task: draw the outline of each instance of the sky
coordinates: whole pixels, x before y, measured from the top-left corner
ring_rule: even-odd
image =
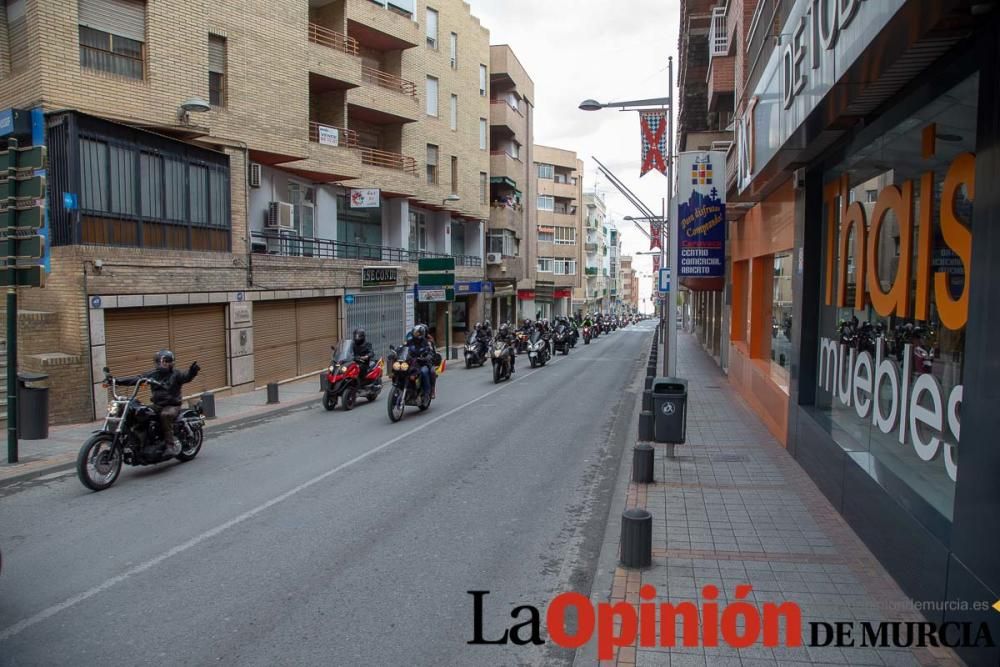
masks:
[[[596,188],[604,194],[610,217],[617,221],[623,237],[623,254],[634,255],[633,266],[644,275],[652,270],[652,256],[634,256],[635,251],[649,251],[649,239],[623,216],[642,216],[599,172],[592,157],[601,161],[656,214],[661,213],[661,200],[667,198],[667,178],[654,170],[640,178],[641,145],[638,113],[613,109],[588,112],[577,109],[580,102],[590,97],[602,103],[668,96],[668,56],[674,56],[674,77],[676,86],[679,0],[468,0],[472,12],[490,32],[490,44],[508,44],[535,83],[535,143],[575,151],[584,164],[584,191]],[[640,276],[640,298],[648,299],[652,279]]]

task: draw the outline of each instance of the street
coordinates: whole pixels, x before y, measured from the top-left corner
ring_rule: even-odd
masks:
[[[522,354],[513,381],[494,385],[489,366],[470,370],[454,359],[438,382],[437,399],[425,414],[409,408],[399,424],[388,423],[384,393],[373,406],[361,401],[352,412],[324,412],[319,401],[280,417],[210,435],[195,462],[125,469],[117,485],[102,493],[90,493],[70,474],[39,482],[0,498],[0,548],[4,552],[0,585],[0,663],[7,665],[62,664],[424,665],[570,664],[574,655],[550,644],[468,646],[473,630],[473,590],[486,590],[484,637],[494,639],[513,623],[509,612],[520,604],[543,608],[556,593],[573,589],[589,595],[622,450],[635,425],[629,422],[653,323],[647,322],[603,337],[533,371]]]

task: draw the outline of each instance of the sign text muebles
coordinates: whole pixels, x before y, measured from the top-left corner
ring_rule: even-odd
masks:
[[[399,267],[392,267],[377,266],[373,267],[363,267],[362,272],[362,288],[393,286],[398,285],[398,275]]]

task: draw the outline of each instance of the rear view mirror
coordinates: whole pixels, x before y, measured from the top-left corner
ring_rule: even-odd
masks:
[[[102,369],[105,374],[110,374],[110,368],[106,366]]]

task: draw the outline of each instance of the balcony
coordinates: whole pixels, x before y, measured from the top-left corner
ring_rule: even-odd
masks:
[[[589,277],[596,277],[600,270],[596,267],[585,267],[585,275]]]
[[[708,39],[709,55],[710,58],[728,55],[729,49],[729,42],[727,34],[726,17],[726,7],[713,7]]]
[[[561,226],[576,226],[577,217],[575,213],[570,213],[555,211],[552,215],[553,224]]]
[[[596,253],[598,250],[598,244],[595,242],[586,242],[584,245],[584,249],[586,253]]]
[[[384,71],[361,65],[361,78],[365,85],[347,92],[347,100],[351,114],[373,124],[392,124],[413,122],[419,119],[423,112],[420,106],[416,84],[410,81]]]
[[[367,147],[360,147],[361,159],[362,164],[372,166],[400,171],[415,176],[418,174],[417,165],[415,158],[401,154]]]
[[[523,222],[522,211],[509,206],[494,206],[490,207],[489,228],[494,229],[506,229],[514,232],[519,235],[523,235]]]
[[[520,183],[524,182],[525,172],[525,167],[523,162],[518,158],[514,157],[505,151],[490,151],[490,174],[491,178],[505,177],[516,183]]]
[[[506,128],[508,135],[517,139],[519,143],[526,143],[524,140],[526,133],[526,119],[520,111],[510,106],[506,100],[491,100],[490,105],[490,113],[489,122],[491,127],[498,128]]]
[[[310,43],[308,61],[310,69],[323,76],[343,84],[344,88],[358,87],[362,84],[361,65],[358,42],[353,38],[313,22],[309,24],[308,38]]]
[[[707,74],[708,111],[732,110],[733,104],[732,100],[735,90],[735,76],[734,72],[735,56],[718,56],[711,59]],[[726,99],[726,103],[719,103]]]
[[[327,124],[309,121],[309,159],[288,165],[289,169],[316,182],[332,182],[360,177],[360,162],[358,150],[357,134],[352,130]]]
[[[253,253],[317,259],[357,260],[405,263],[417,263],[419,259],[431,257],[454,257],[456,267],[483,267],[482,257],[471,255],[454,255],[425,251],[410,250],[399,248],[345,242],[329,239],[298,236],[295,232],[284,233],[273,231],[259,232],[254,230],[251,235]]]
[[[494,281],[515,281],[524,279],[528,277],[525,268],[525,263],[524,258],[512,256],[503,256],[501,264],[498,265],[494,264],[487,265],[487,279]]]
[[[566,182],[553,181],[551,187],[551,194],[556,197],[564,198],[569,200],[576,201],[579,192],[578,185]]]
[[[346,0],[345,8],[349,34],[357,40],[361,46],[382,50],[403,50],[415,47],[423,42],[423,23],[418,23],[411,13],[391,6],[384,6],[371,0]]]

